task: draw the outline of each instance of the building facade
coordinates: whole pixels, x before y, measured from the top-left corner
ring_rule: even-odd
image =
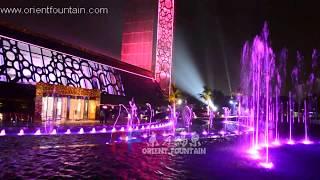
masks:
[[[148,21],[143,21],[139,15],[127,20],[123,34],[122,57],[121,61],[74,46],[13,27],[1,24],[0,31],[0,113],[9,113],[12,120],[12,113],[25,113],[29,116],[24,119],[32,117],[35,121],[60,120],[98,120],[100,104],[109,104],[124,103],[134,97],[138,103],[145,103],[149,101],[159,102],[163,95],[169,93],[169,87],[171,76],[174,0],[159,0],[153,8],[158,12],[148,11]],[[132,1],[138,5],[144,1]],[[145,32],[138,32],[142,26]],[[129,12],[128,17],[135,12]]]

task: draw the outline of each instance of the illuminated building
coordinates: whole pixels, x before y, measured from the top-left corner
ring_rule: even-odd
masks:
[[[129,0],[138,7],[143,3],[154,2],[154,8],[148,11],[146,15],[137,14],[133,11],[128,11],[127,17],[122,34],[122,41],[121,60],[95,53],[85,49],[46,37],[45,37],[4,24],[0,28],[0,112],[26,113],[36,121],[43,120],[69,120],[98,119],[99,113],[99,105],[107,103],[127,103],[127,100],[133,97],[139,102],[145,102],[159,99],[164,94],[168,94],[171,80],[174,0],[144,1]],[[142,13],[149,6],[143,6]]]

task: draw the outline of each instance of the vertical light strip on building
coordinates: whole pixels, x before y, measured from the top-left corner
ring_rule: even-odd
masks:
[[[159,0],[158,9],[157,35],[156,53],[155,76],[156,81],[160,84],[161,89],[167,94],[170,94],[171,75],[172,60],[173,54],[172,56],[173,50],[173,36],[174,14],[174,0]]]

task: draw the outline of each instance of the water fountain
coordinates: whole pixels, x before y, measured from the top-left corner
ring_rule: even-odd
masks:
[[[81,127],[78,133],[79,134],[84,134],[84,129],[82,128]]]
[[[99,131],[102,133],[106,133],[107,132],[106,128],[103,128]]]
[[[70,129],[66,129],[68,130],[64,133],[67,134],[71,134],[71,133]]]
[[[150,116],[149,125],[150,126],[152,122],[152,118],[154,117],[154,110],[152,108],[151,104],[147,103],[146,104],[146,105],[148,108],[150,112]],[[150,134],[150,128],[148,133]]]
[[[53,129],[50,134],[52,135],[56,135],[57,134],[57,130],[55,129]]]
[[[184,125],[188,130],[189,133],[190,127],[192,124],[192,115],[193,113],[190,107],[186,105],[183,109],[182,112],[182,118],[184,122]]]
[[[17,135],[20,136],[24,135],[24,130],[22,128]]]
[[[270,45],[269,39],[269,32],[266,23],[261,33],[254,38],[252,42],[246,42],[243,47],[241,63],[241,97],[236,98],[240,101],[238,109],[238,116],[245,117],[240,121],[247,126],[253,131],[250,143],[250,154],[257,157],[259,147],[264,147],[265,153],[265,157],[261,165],[266,168],[272,168],[273,164],[269,160],[269,145],[271,141],[274,146],[280,146],[280,133],[279,129],[289,129],[281,135],[283,139],[288,138],[287,143],[292,145],[295,144],[296,133],[299,133],[299,128],[304,126],[304,138],[302,143],[307,144],[313,143],[309,138],[309,127],[311,124],[311,117],[317,117],[318,107],[317,99],[314,93],[318,91],[318,84],[319,55],[318,51],[313,50],[312,56],[311,71],[308,77],[306,74],[307,70],[305,67],[303,55],[298,50],[296,62],[291,71],[291,82],[292,88],[288,93],[283,91],[286,84],[286,74],[287,69],[286,62],[288,58],[288,50],[282,49],[277,59]],[[288,96],[287,100],[279,97],[282,95]],[[309,112],[315,113],[315,116],[310,116]]]
[[[91,134],[95,134],[96,132],[96,128],[95,130],[94,126],[90,132]]]
[[[5,136],[6,134],[5,130],[3,128],[0,133],[0,136]]]
[[[36,135],[41,135],[42,134],[40,129],[39,129],[33,134]]]
[[[133,125],[133,120],[137,120],[137,123],[135,123],[139,125],[140,123],[140,119],[138,118],[137,107],[134,101],[134,99],[133,97],[131,101],[129,101],[130,110],[131,112],[132,113],[128,114],[128,120],[127,127],[132,127]]]
[[[115,127],[118,121],[121,114],[121,111],[123,107],[126,111],[128,115],[128,119],[127,126],[128,128],[130,124],[131,126],[132,121],[131,123],[132,119],[131,121],[131,116],[128,110],[123,104],[119,104],[119,108],[118,115],[113,125],[112,129],[115,129]]]
[[[272,108],[275,107],[274,103],[273,93],[275,89],[273,82],[275,77],[275,56],[269,42],[269,34],[267,24],[265,24],[261,34],[256,36],[253,41],[251,47],[250,47],[249,43],[245,43],[243,51],[242,60],[242,66],[248,66],[242,69],[241,74],[247,77],[241,77],[247,79],[241,82],[249,86],[244,87],[242,94],[244,94],[246,97],[242,99],[240,103],[242,107],[248,108],[251,113],[250,119],[248,124],[254,127],[254,132],[252,136],[252,147],[253,151],[257,149],[260,145],[260,144],[264,144],[265,150],[265,160],[262,165],[265,166],[271,166],[272,162],[269,162],[269,134],[270,122],[272,122],[272,117],[274,117],[273,113]]]

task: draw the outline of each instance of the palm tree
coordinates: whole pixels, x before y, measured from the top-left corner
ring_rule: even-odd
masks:
[[[173,118],[176,119],[176,104],[177,100],[181,97],[181,92],[173,83],[171,86],[171,90],[168,98],[169,102],[172,106],[173,110]]]
[[[200,99],[201,98],[206,102],[207,106],[207,113],[209,116],[209,109],[210,111],[209,107],[210,108],[209,106],[210,102],[212,99],[212,94],[213,94],[211,89],[209,87],[205,86],[204,85],[202,93],[198,94],[200,95]]]

